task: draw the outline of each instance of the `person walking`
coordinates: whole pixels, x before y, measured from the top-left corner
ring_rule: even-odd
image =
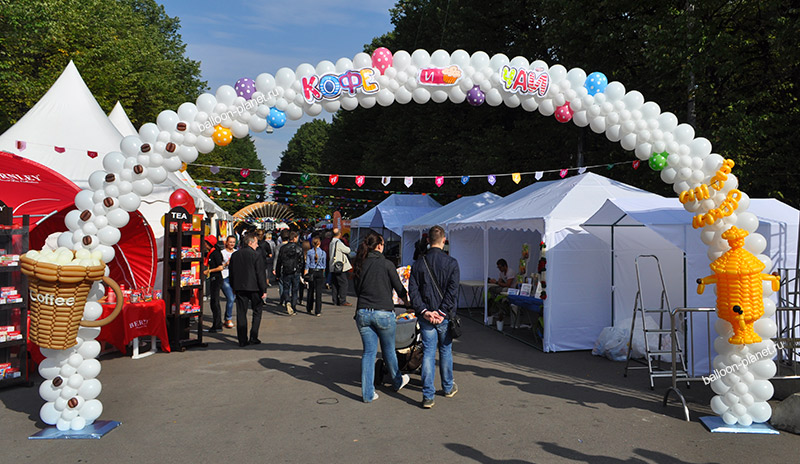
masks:
[[[277,238],[273,262],[273,268],[274,274],[278,283],[279,296],[280,306],[285,307],[286,302],[284,299],[283,283],[280,277],[280,273],[278,257],[282,248],[289,242],[289,230],[284,228],[277,236]]]
[[[330,243],[329,247],[330,251],[330,271],[332,275],[332,299],[334,305],[345,306],[352,306],[352,304],[347,302],[348,284],[348,276],[347,272],[352,269],[348,256],[351,250],[341,239],[341,231],[337,228],[333,228],[333,238]]]
[[[431,248],[413,263],[409,280],[409,292],[412,306],[419,320],[423,349],[422,373],[423,393],[422,407],[428,409],[434,406],[435,355],[438,345],[440,374],[444,396],[448,398],[453,397],[459,390],[453,378],[452,337],[448,329],[450,321],[456,316],[460,272],[457,261],[443,251],[446,238],[444,230],[441,226],[432,226],[427,237]]]
[[[307,308],[310,303],[311,296],[312,292],[309,278],[311,277],[306,275],[305,271],[307,269],[307,255],[312,247],[311,241],[306,240],[302,240],[302,238],[298,236],[298,242],[301,246],[303,259],[303,264],[298,291],[298,304],[302,305],[303,303],[305,290],[308,289],[308,297],[309,301],[305,304]]]
[[[213,235],[208,235],[204,241],[208,251],[208,261],[205,275],[208,279],[210,291],[210,308],[212,315],[212,324],[208,331],[210,333],[220,332],[223,328],[220,305],[220,292],[222,284],[223,257],[217,245],[217,237]]]
[[[391,291],[395,290],[400,298],[407,302],[407,293],[394,266],[383,256],[384,242],[382,237],[375,232],[371,232],[360,245],[355,261],[354,281],[357,300],[355,319],[362,341],[363,349],[361,364],[361,384],[363,401],[367,403],[379,398],[374,389],[375,363],[378,343],[380,342],[383,360],[391,378],[395,392],[401,389],[409,382],[409,375],[400,375],[395,349],[396,319]]]
[[[310,283],[308,295],[307,311],[310,315],[313,312],[317,317],[321,316],[322,293],[324,286],[325,274],[325,270],[327,266],[327,256],[324,250],[321,249],[321,240],[317,237],[313,237],[312,242],[313,248],[307,251],[305,269],[305,280]]]
[[[243,238],[243,246],[231,256],[229,267],[230,272],[229,276],[230,284],[236,295],[237,317],[237,336],[240,348],[251,344],[260,344],[258,337],[262,311],[263,298],[266,293],[266,280],[262,278],[265,274],[264,262],[257,250],[257,237],[252,234],[245,234]],[[252,310],[252,325],[248,339],[247,324],[247,313],[248,303]]]
[[[270,284],[270,271],[273,257],[273,253],[270,241],[266,239],[266,233],[262,228],[256,231],[258,243],[258,250],[264,259],[266,284],[268,288]]]
[[[289,235],[289,242],[282,246],[278,255],[278,263],[279,277],[282,284],[282,294],[281,298],[282,304],[286,304],[286,310],[289,315],[294,315],[297,304],[298,294],[300,282],[300,276],[304,268],[302,249],[298,242],[298,233],[292,230]]]
[[[222,282],[221,286],[226,298],[225,318],[224,326],[228,328],[233,328],[234,326],[232,321],[235,296],[229,281],[229,264],[231,256],[236,251],[235,247],[237,242],[236,236],[231,235],[226,238],[225,244],[225,248],[221,250],[222,261],[223,269],[221,270]]]

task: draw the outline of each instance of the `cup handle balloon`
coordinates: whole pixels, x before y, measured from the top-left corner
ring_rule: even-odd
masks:
[[[109,286],[114,292],[116,296],[116,305],[114,310],[110,315],[103,319],[94,321],[88,321],[82,320],[81,325],[85,327],[100,327],[108,324],[114,320],[118,316],[122,309],[124,302],[124,297],[118,284],[114,280],[104,275],[102,278],[103,283]]]

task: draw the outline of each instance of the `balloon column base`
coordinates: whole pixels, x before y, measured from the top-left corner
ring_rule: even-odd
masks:
[[[718,416],[707,416],[703,417],[700,417],[700,420],[707,429],[713,433],[757,434],[771,434],[778,435],[780,432],[767,423],[754,423],[749,426],[743,426],[738,424],[728,425]]]
[[[30,440],[41,439],[99,439],[112,430],[121,425],[119,421],[99,420],[87,426],[80,430],[73,430],[61,431],[53,426],[46,428],[28,437]]]

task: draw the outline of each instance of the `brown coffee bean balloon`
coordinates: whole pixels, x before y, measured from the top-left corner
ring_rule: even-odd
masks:
[[[52,384],[57,387],[61,386],[63,382],[63,380],[60,376],[56,376],[52,381]]]
[[[141,174],[144,170],[143,166],[138,164],[133,167],[134,174]]]
[[[105,180],[106,183],[110,183],[115,181],[115,175],[112,173],[110,173],[106,175]]]
[[[80,219],[85,222],[87,222],[90,218],[91,220],[92,215],[91,211],[87,210],[84,210],[80,215]]]
[[[177,148],[175,143],[174,143],[171,142],[166,145],[166,151],[171,153],[175,151],[176,149]]]
[[[84,236],[82,240],[83,245],[88,246],[92,243],[92,237],[90,236]]]
[[[146,153],[150,151],[151,150],[151,146],[147,143],[145,143],[141,145],[140,150],[142,153]]]
[[[77,398],[73,397],[68,401],[68,405],[70,408],[74,408],[78,406],[79,402],[79,401]]]
[[[112,207],[114,205],[114,201],[113,198],[109,197],[106,197],[103,201],[103,205],[108,208]]]
[[[187,128],[187,126],[185,122],[179,122],[177,125],[177,130],[180,131],[185,131]]]

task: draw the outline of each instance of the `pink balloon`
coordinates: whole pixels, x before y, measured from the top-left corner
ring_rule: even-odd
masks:
[[[372,55],[372,63],[373,67],[378,69],[383,76],[386,69],[391,66],[393,62],[393,58],[392,53],[388,49],[384,47],[380,47],[375,50]]]
[[[553,115],[558,122],[563,123],[569,122],[573,116],[573,112],[570,106],[569,101],[563,105],[558,107]]]

